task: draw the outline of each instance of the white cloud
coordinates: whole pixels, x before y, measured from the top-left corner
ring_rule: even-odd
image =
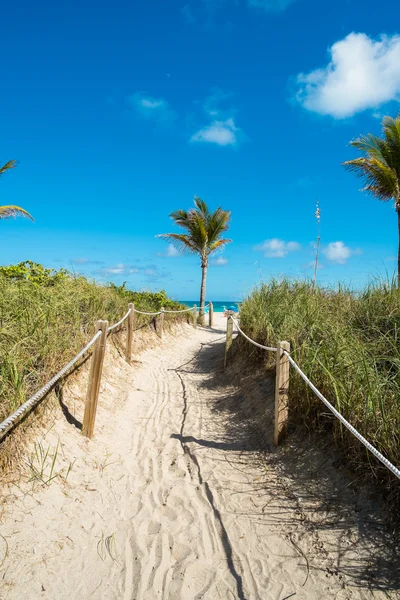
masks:
[[[180,253],[177,249],[173,244],[169,244],[169,245],[165,254],[165,256],[170,257],[176,257],[180,255]]]
[[[163,127],[170,125],[178,118],[178,114],[172,109],[170,105],[165,99],[152,97],[141,92],[136,92],[128,98],[128,101],[131,106],[142,118],[154,121],[154,122]]]
[[[214,121],[209,125],[197,131],[191,138],[191,142],[213,143],[222,146],[233,146],[237,144],[242,136],[240,128],[236,127],[233,118],[230,118],[225,121]]]
[[[248,138],[241,129],[236,126],[235,119],[236,109],[228,103],[234,94],[225,92],[219,88],[213,88],[210,95],[204,100],[203,109],[207,117],[211,122],[198,130],[192,136],[190,140],[193,143],[199,142],[216,144],[222,146],[237,146]]]
[[[211,264],[217,266],[223,266],[227,264],[229,260],[223,257],[217,257],[219,258],[212,259]]]
[[[119,274],[127,275],[134,274],[140,272],[140,269],[136,267],[132,267],[128,266],[123,263],[119,263],[114,266],[107,267],[101,270],[101,272],[107,275],[121,275]]]
[[[301,249],[301,247],[299,243],[293,241],[287,242],[276,238],[272,238],[274,239],[267,240],[261,244],[257,245],[254,249],[263,252],[265,257],[272,258],[280,258],[286,256],[290,252],[297,251]]]
[[[356,249],[354,250],[347,246],[341,241],[329,243],[327,247],[322,250],[327,259],[333,262],[340,264],[345,264],[349,258],[353,255],[361,254],[361,249]]]
[[[249,6],[263,9],[268,12],[277,12],[285,10],[285,9],[296,0],[248,0],[248,4]]]
[[[155,281],[161,279],[165,279],[169,277],[170,273],[164,269],[160,269],[155,265],[137,266],[133,265],[133,266],[122,263],[119,263],[113,266],[105,267],[97,272],[106,276],[113,276],[120,275],[127,276],[137,274],[142,277],[144,277],[148,281]]]
[[[335,43],[329,50],[331,59],[327,66],[310,72],[306,74],[302,73],[298,75],[297,81],[299,88],[296,98],[308,110],[337,118],[345,118],[367,109],[374,109],[392,100],[400,100],[400,35],[391,36],[381,35],[379,39],[375,40],[362,33],[352,33]]]
[[[166,251],[164,252],[159,252],[155,254],[160,257],[165,257],[172,258],[182,255],[179,251],[173,244],[169,244]]]
[[[103,270],[105,274],[120,274],[125,273],[125,269],[126,269],[125,265],[121,263],[118,264],[114,266],[108,267]]]

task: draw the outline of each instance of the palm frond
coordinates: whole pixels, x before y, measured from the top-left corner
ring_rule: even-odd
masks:
[[[27,218],[34,221],[33,217],[24,209],[18,206],[12,205],[7,205],[5,206],[0,206],[0,219],[5,219],[20,216]]]
[[[181,227],[186,228],[188,227],[188,223],[189,217],[187,211],[181,210],[182,209],[175,211],[174,211],[170,214],[170,218],[175,222],[175,224]]]
[[[386,116],[383,121],[383,130],[385,137],[385,144],[390,155],[390,165],[395,171],[398,179],[400,179],[400,115],[395,119]]]
[[[386,201],[396,197],[398,193],[398,180],[394,170],[389,167],[386,163],[371,156],[372,157],[362,157],[344,162],[343,165],[349,171],[354,173],[363,180],[364,186],[363,190],[371,193],[381,200]]]
[[[350,142],[350,145],[370,157],[373,157],[383,162],[387,162],[390,158],[389,154],[388,149],[383,139],[371,134],[362,135],[355,139]]]
[[[198,250],[191,238],[189,234],[183,234],[167,233],[165,234],[160,234],[155,237],[157,237],[169,240],[180,252],[185,253],[193,253],[197,254]]]
[[[225,231],[229,228],[230,212],[226,211],[219,207],[210,216],[208,222],[208,238],[210,245],[215,240]]]
[[[400,200],[400,113],[397,118],[385,117],[382,122],[384,138],[369,134],[361,136],[351,142],[351,146],[362,152],[363,156],[344,162],[343,166],[348,170],[356,174],[364,183],[363,191],[369,192],[381,201],[388,201],[393,198],[398,206]]]
[[[207,246],[208,242],[207,219],[198,211],[190,208],[189,215],[190,221],[190,225],[189,230],[193,241],[198,248],[200,254],[204,253],[204,250]]]
[[[16,167],[17,163],[17,161],[15,160],[10,160],[1,167],[0,168],[0,176],[4,174],[6,171]]]
[[[223,238],[216,241],[210,246],[209,253],[210,254],[230,243],[232,242],[232,240],[227,238]]]
[[[206,203],[197,196],[195,196],[194,199],[194,203],[196,207],[204,217],[208,217],[209,214],[209,210]]]

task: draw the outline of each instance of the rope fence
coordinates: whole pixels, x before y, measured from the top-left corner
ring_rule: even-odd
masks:
[[[126,314],[122,317],[122,319],[113,325],[108,327],[108,333],[112,332],[113,330],[117,328],[124,323],[124,322],[129,316],[131,312],[131,308],[130,307]]]
[[[81,351],[70,361],[52,378],[48,382],[26,401],[13,413],[0,424],[0,440],[3,439],[8,432],[18,421],[38,404],[41,399],[43,399],[59,380],[63,378],[68,372],[86,353],[97,341],[101,335],[101,331],[98,331],[95,335]]]
[[[132,354],[134,315],[138,314],[152,317],[160,316],[160,322],[158,327],[160,339],[163,337],[164,313],[193,313],[193,327],[197,328],[197,307],[180,310],[167,310],[163,308],[156,312],[147,312],[136,309],[133,303],[130,303],[127,313],[117,322],[109,327],[108,321],[96,321],[95,326],[96,334],[64,367],[8,417],[0,423],[0,441],[30,412],[38,405],[60,380],[64,378],[86,353],[94,346],[92,355],[82,428],[82,433],[90,439],[93,435],[105,350],[107,336],[122,326],[127,322],[127,335],[125,353],[127,362],[130,363]],[[209,308],[209,326],[213,325],[213,304],[209,303],[205,308]]]
[[[229,314],[227,324],[225,355],[225,366],[226,368],[230,349],[232,342],[233,324],[235,325],[239,334],[243,336],[246,340],[258,348],[276,353],[276,374],[275,397],[274,444],[278,445],[281,439],[286,432],[288,418],[289,364],[293,367],[304,381],[316,395],[340,422],[388,469],[400,480],[400,470],[387,459],[346,420],[343,416],[322,394],[304,373],[295,361],[290,354],[290,344],[287,342],[279,342],[276,348],[264,346],[253,340],[243,332],[235,318]]]
[[[134,312],[142,315],[151,316],[156,316],[161,314],[161,311],[157,312],[146,312],[135,309],[134,308]]]

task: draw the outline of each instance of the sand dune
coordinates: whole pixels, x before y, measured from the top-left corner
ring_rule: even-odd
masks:
[[[351,479],[325,462],[317,473],[316,466],[330,456],[303,443],[295,434],[277,453],[270,444],[272,395],[272,382],[245,374],[238,384],[234,367],[222,375],[224,320],[218,314],[215,330],[185,328],[178,335],[166,334],[163,342],[139,355],[131,368],[110,344],[106,360],[94,440],[85,440],[73,423],[68,423],[59,410],[39,443],[52,454],[59,443],[53,474],[59,474],[45,486],[28,480],[41,461],[34,457],[22,480],[9,489],[2,517],[0,545],[0,575],[2,599],[184,600],[199,599],[352,599],[400,597],[394,570],[395,559],[374,507],[349,485]],[[63,402],[78,424],[83,410],[82,398],[87,373],[82,373],[65,389]],[[41,474],[45,480],[52,467],[48,458]],[[30,449],[37,457],[38,441]]]

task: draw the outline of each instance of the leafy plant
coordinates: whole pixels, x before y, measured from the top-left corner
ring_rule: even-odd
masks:
[[[22,280],[29,281],[36,285],[45,286],[51,286],[70,276],[67,270],[63,269],[56,271],[55,270],[46,268],[40,264],[39,264],[29,260],[17,264],[3,267],[0,267],[0,275],[15,281]]]

